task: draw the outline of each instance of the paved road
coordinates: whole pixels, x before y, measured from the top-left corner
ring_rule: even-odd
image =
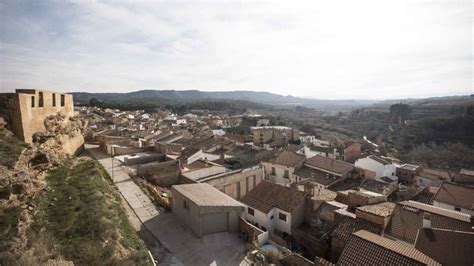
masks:
[[[143,230],[139,233],[142,238],[146,242],[151,240],[147,234],[142,235],[144,230],[151,233],[166,249],[160,248],[156,249],[158,254],[153,254],[160,259],[160,264],[167,265],[245,265],[245,243],[239,239],[237,233],[222,233],[207,235],[202,238],[195,237],[192,232],[182,226],[173,214],[165,211],[160,211],[147,196],[130,178],[126,170],[116,158],[113,163],[113,179],[118,189],[142,224]],[[98,160],[112,177],[112,158],[104,153],[95,145],[86,145],[86,148],[92,156]]]

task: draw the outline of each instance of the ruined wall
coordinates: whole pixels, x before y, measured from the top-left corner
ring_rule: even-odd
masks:
[[[69,94],[35,90],[18,90],[12,102],[12,118],[11,131],[22,140],[27,143],[32,143],[33,139],[32,137],[34,133],[46,131],[44,120],[49,116],[60,113],[67,118],[74,115],[73,96]]]
[[[124,159],[124,164],[127,165],[131,165],[142,164],[159,161],[161,162],[162,161],[165,159],[165,154],[154,154],[152,155],[134,158],[130,158],[126,157]]]
[[[205,179],[201,181],[209,184],[235,199],[240,200],[247,192],[251,190],[263,180],[263,170],[260,166],[255,168],[249,168],[239,171],[218,177],[209,179],[207,180]]]
[[[147,151],[152,151],[155,149],[152,147],[140,147],[142,148],[136,147],[130,147],[114,146],[112,145],[110,150],[109,148],[106,150],[111,151],[114,156],[125,155],[135,153],[139,153]],[[109,145],[110,144],[106,145],[109,146]]]
[[[57,152],[71,155],[75,155],[82,152],[84,143],[84,135],[87,128],[87,121],[83,120],[78,117],[68,117],[58,112],[56,115],[52,115],[45,118],[43,123],[44,131],[35,133],[32,137],[33,142],[41,148],[46,148]]]

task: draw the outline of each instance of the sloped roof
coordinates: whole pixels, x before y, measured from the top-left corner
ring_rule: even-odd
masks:
[[[470,210],[474,210],[474,187],[445,182],[443,182],[438,191],[433,198],[433,201],[436,201],[463,208]]]
[[[294,167],[298,164],[304,161],[306,158],[304,155],[295,153],[295,152],[284,150],[271,162],[275,164],[282,165],[290,167]]]
[[[389,161],[375,155],[371,155],[367,157],[375,161],[384,165],[387,165],[392,163],[390,162]]]
[[[374,224],[365,220],[358,218],[352,218],[344,216],[337,226],[335,230],[333,231],[332,236],[335,237],[344,242],[348,240],[352,233],[360,230],[364,230],[369,231],[376,234],[380,234],[383,229]]]
[[[305,165],[319,168],[325,170],[340,174],[343,174],[347,172],[352,170],[354,167],[352,164],[342,161],[322,156],[318,155],[317,155],[307,160],[306,159]]]
[[[464,231],[472,231],[472,228],[470,220],[471,219],[470,215],[448,210],[414,201],[404,201],[398,203],[393,212],[390,220],[385,230],[386,234],[396,238],[401,239],[410,243],[414,243],[419,229],[423,227],[423,218],[425,213],[430,213],[431,227],[434,228],[446,229]]]
[[[277,184],[264,180],[254,188],[246,194],[240,201],[252,208],[254,208],[264,213],[267,213],[275,207],[285,211],[290,212],[298,205],[303,201],[305,197],[305,193],[296,189]]]
[[[176,185],[172,186],[172,190],[173,189],[199,206],[216,207],[223,207],[221,206],[230,207],[243,207],[243,204],[210,185],[206,183],[196,183],[194,184],[190,184]]]
[[[345,265],[441,265],[441,264],[411,246],[380,236],[364,230],[360,230],[360,231],[353,233],[341,255],[338,264]]]
[[[457,265],[461,266],[466,265],[472,266],[474,262],[474,237],[474,233],[470,232],[464,232],[440,229],[426,228],[420,229],[416,240],[415,247],[416,248],[425,254],[435,259],[444,265]]]
[[[320,170],[312,168],[305,166],[304,166],[293,173],[298,176],[302,178],[306,178],[311,181],[326,186],[338,181],[342,177],[330,174],[329,174]]]

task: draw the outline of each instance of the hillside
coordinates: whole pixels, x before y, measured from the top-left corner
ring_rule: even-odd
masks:
[[[194,90],[186,90],[182,91],[170,90],[142,90],[128,93],[95,93],[77,92],[73,93],[75,102],[84,104],[89,102],[93,98],[104,101],[119,103],[149,103],[165,105],[168,104],[174,104],[190,102],[202,100],[221,100],[244,101],[254,102],[259,104],[285,106],[304,106],[314,108],[321,111],[338,111],[351,110],[360,107],[366,106],[378,102],[370,100],[334,100],[312,99],[290,96],[285,96],[267,92],[247,91],[220,91],[210,92]]]
[[[56,138],[51,138],[45,143],[26,144],[14,137],[11,132],[5,129],[0,129],[0,265],[73,265],[145,265],[152,265],[146,247],[130,223],[122,206],[122,199],[103,168],[95,161],[88,158],[72,158],[62,153]],[[68,135],[75,131],[64,129]]]

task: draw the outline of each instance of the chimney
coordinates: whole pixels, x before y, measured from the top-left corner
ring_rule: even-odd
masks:
[[[423,228],[431,228],[431,220],[430,213],[426,212],[424,212],[423,215]]]

